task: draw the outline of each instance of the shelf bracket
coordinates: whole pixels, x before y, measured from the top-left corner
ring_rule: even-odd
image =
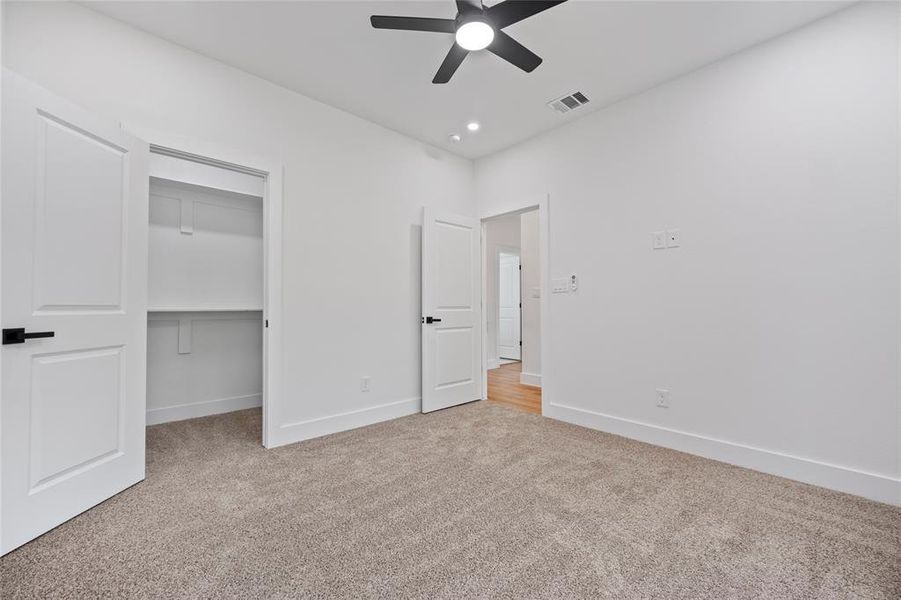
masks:
[[[180,230],[181,234],[192,235],[194,230],[194,204],[193,200],[180,199]]]
[[[192,319],[186,318],[178,319],[178,354],[187,354],[191,353],[192,332]]]

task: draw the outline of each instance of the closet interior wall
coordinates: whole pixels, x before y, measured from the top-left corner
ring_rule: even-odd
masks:
[[[260,406],[262,402],[263,216],[263,178],[179,158],[154,154],[151,160],[149,246],[147,409],[148,425]]]

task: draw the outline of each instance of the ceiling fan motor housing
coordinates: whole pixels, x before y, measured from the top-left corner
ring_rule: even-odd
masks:
[[[461,11],[457,16],[455,20],[455,28],[458,29],[463,25],[467,23],[477,21],[485,23],[495,30],[496,28],[488,16],[487,12],[483,10],[473,9],[474,10]]]

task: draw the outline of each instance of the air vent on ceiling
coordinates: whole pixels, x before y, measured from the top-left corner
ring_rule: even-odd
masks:
[[[581,92],[575,92],[571,94],[548,102],[547,105],[552,108],[561,113],[565,113],[577,108],[589,102],[589,99]]]

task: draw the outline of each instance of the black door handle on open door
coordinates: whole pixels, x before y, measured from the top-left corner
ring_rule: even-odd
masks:
[[[27,339],[40,338],[49,338],[55,336],[55,332],[50,331],[26,333],[24,328],[10,328],[2,330],[2,345],[24,343]]]
[[[431,324],[435,322],[441,322],[442,319],[438,318],[434,318],[430,316],[424,318],[424,322],[427,324]]]

